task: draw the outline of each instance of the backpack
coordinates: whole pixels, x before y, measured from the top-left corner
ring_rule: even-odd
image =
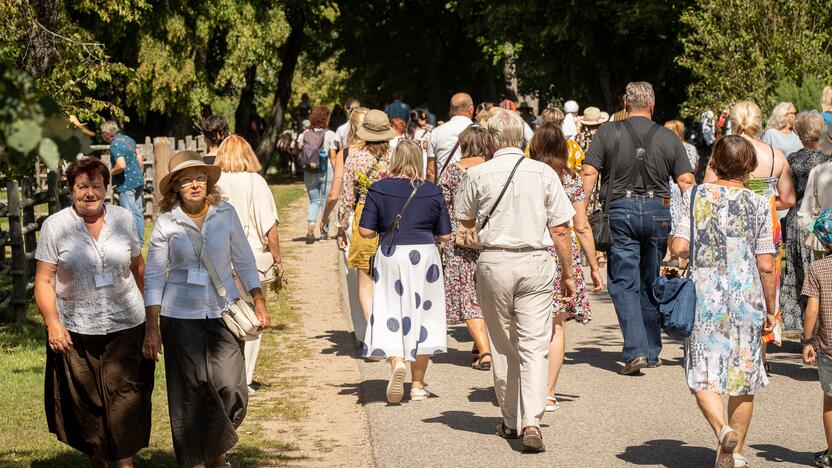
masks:
[[[323,146],[326,134],[326,130],[310,130],[303,133],[303,146],[300,158],[300,162],[303,169],[309,171],[318,170],[322,167],[320,154]]]

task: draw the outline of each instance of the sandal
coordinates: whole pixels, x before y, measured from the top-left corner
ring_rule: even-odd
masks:
[[[735,464],[733,452],[738,443],[738,436],[734,430],[728,425],[724,425],[721,430],[718,438],[719,444],[715,466],[715,468],[734,468]]]
[[[487,352],[480,355],[478,359],[472,365],[473,368],[478,370],[487,371],[491,370],[491,362],[482,363],[482,360],[487,357],[491,358],[492,356],[490,352]]]
[[[551,412],[555,411],[559,409],[559,404],[555,396],[547,396],[546,401],[547,399],[547,403],[545,407],[545,412]]]
[[[480,355],[480,352],[475,342],[473,346],[471,352],[474,363],[475,362],[479,359]]]

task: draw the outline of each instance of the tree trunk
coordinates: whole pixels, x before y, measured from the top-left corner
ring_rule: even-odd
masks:
[[[31,3],[31,8],[38,24],[33,24],[29,32],[29,44],[22,68],[37,79],[48,74],[59,55],[53,43],[54,39],[49,31],[57,32],[57,28],[59,4],[57,0],[36,0]]]
[[[242,90],[237,108],[235,114],[235,133],[244,137],[250,144],[255,145],[251,138],[251,122],[253,114],[255,94],[254,90],[256,75],[256,64],[249,66],[245,73],[245,84]]]
[[[262,166],[262,172],[265,174],[272,162],[273,156],[276,150],[276,144],[280,136],[288,103],[291,97],[293,76],[305,39],[305,29],[307,18],[306,8],[300,5],[287,8],[286,16],[291,27],[291,31],[283,48],[281,56],[282,65],[279,73],[273,106],[261,139],[256,152]]]

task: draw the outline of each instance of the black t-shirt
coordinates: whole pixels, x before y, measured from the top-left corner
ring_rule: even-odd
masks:
[[[626,195],[632,170],[637,169],[635,155],[635,147],[623,123],[617,122],[602,124],[594,136],[583,163],[597,169],[601,175],[601,195],[604,199],[612,171],[615,171],[611,198],[615,199]],[[675,133],[665,127],[659,127],[653,137],[646,159],[648,176],[649,180],[647,185],[652,187],[656,196],[670,199],[669,182],[672,176],[674,180],[680,175],[693,171],[681,141]],[[636,133],[646,145],[646,136],[651,127],[658,124],[644,117],[634,116],[627,119],[632,125]],[[646,193],[639,174],[632,189],[634,193]],[[617,154],[613,154],[616,138],[620,138]]]

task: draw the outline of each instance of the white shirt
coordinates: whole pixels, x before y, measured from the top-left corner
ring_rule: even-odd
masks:
[[[350,128],[350,124],[348,119],[348,121],[338,127],[335,132],[337,142],[340,144],[339,148],[345,148],[348,144],[347,140]]]
[[[223,172],[216,185],[224,197],[234,208],[240,220],[249,244],[254,252],[263,252],[268,250],[268,240],[265,234],[279,221],[274,196],[265,179],[256,172]]]
[[[504,148],[496,152],[491,160],[467,169],[454,202],[456,217],[461,220],[476,220],[479,241],[483,247],[502,248],[526,248],[541,249],[554,246],[548,228],[569,222],[576,213],[556,173],[549,165],[525,157],[519,148]],[[485,218],[492,209],[512,170],[520,158],[524,158],[503,197],[486,226],[482,227]]]
[[[141,254],[132,214],[125,208],[107,204],[105,208],[104,225],[97,241],[92,237],[83,220],[70,206],[48,217],[43,224],[35,255],[35,259],[57,266],[55,293],[59,319],[66,329],[76,333],[90,335],[103,335],[135,327],[145,321],[144,303],[130,268],[132,258]]]
[[[533,129],[524,121],[524,135],[525,145],[529,145],[533,137],[534,133]]]
[[[428,149],[428,158],[435,158],[436,162],[436,174],[437,178],[449,155],[449,154],[458,141],[458,135],[466,128],[471,125],[472,120],[466,116],[457,115],[452,117],[449,121],[435,128],[431,131]],[[457,162],[461,157],[461,153],[458,147],[456,151],[452,157],[451,162]]]
[[[209,278],[184,225],[196,226],[177,204],[172,210],[159,216],[154,227],[150,243],[145,274],[145,306],[161,305],[161,316],[183,319],[220,318],[222,303]],[[209,208],[201,232],[207,252],[213,263],[227,292],[227,301],[232,302],[241,296],[232,276],[232,264],[244,287],[248,290],[261,286],[252,250],[249,245],[239,218],[232,205],[224,201]],[[200,276],[208,280],[201,284],[188,283],[188,276]]]
[[[571,113],[567,113],[562,124],[562,129],[565,136],[570,139],[575,137],[578,131],[575,117]]]

